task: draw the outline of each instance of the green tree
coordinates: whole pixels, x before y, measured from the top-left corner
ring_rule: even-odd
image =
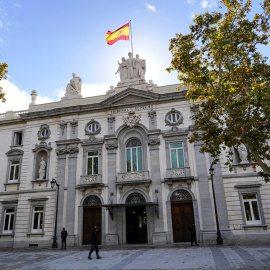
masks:
[[[0,82],[2,79],[6,79],[7,78],[6,75],[8,71],[7,69],[8,65],[5,63],[0,63]],[[4,102],[6,101],[5,96],[5,92],[4,94],[3,89],[0,85],[0,99],[3,103]]]
[[[269,82],[270,76],[270,67],[267,59],[258,50],[269,43],[270,0],[266,0],[261,4],[262,12],[251,17],[251,0],[221,0],[220,12],[205,13],[201,15],[197,15],[190,26],[190,34],[176,34],[176,38],[171,39],[169,49],[172,54],[171,66],[166,70],[170,72],[174,70],[178,71],[178,78],[182,84],[188,87],[186,98],[194,101],[194,133],[189,139],[191,143],[198,139],[203,141],[201,152],[209,152],[213,158],[213,163],[217,162],[222,151],[226,151],[227,164],[232,171],[232,148],[244,143],[249,149],[249,159],[261,167],[262,171],[257,174],[264,177],[267,182],[270,178],[270,168],[269,164],[270,156],[270,86]]]

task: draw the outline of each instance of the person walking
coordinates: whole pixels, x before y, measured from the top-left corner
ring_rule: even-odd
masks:
[[[92,244],[89,254],[88,259],[92,259],[91,256],[92,253],[95,249],[96,253],[97,259],[101,259],[102,257],[99,256],[98,251],[99,253],[98,244],[98,233],[100,232],[100,228],[99,230],[98,226],[94,226],[94,227],[92,231]]]
[[[68,235],[68,233],[65,229],[64,227],[63,230],[61,232],[62,246],[61,250],[62,248],[63,250],[63,246],[66,250],[66,239]]]
[[[193,241],[197,247],[198,246],[196,238],[196,232],[194,222],[189,228],[189,230],[191,234],[191,246],[193,246]]]

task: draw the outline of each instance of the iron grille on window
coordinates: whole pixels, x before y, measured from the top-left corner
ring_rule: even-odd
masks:
[[[190,194],[190,193],[185,190],[178,190],[174,192],[173,193],[171,196],[171,201],[179,201],[192,200],[192,198]]]
[[[144,196],[139,193],[133,193],[129,195],[126,200],[126,203],[134,204],[139,203],[144,203],[146,202]]]
[[[98,197],[94,195],[92,195],[88,196],[85,200],[84,199],[83,206],[92,206],[101,205],[101,201]]]

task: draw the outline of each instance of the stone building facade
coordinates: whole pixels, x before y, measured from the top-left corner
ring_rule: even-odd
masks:
[[[187,89],[182,88],[178,91],[179,84],[160,87],[144,79],[145,60],[141,72],[124,76],[115,88],[111,87],[106,95],[82,98],[80,85],[81,79],[73,74],[73,78],[67,87],[66,94],[60,101],[41,105],[35,105],[36,90],[32,92],[32,100],[27,111],[10,112],[0,115],[1,166],[0,175],[0,245],[10,247],[25,247],[32,246],[47,247],[51,246],[54,233],[57,189],[51,187],[50,181],[55,178],[59,186],[57,225],[57,236],[64,226],[69,234],[67,244],[71,246],[91,244],[91,228],[96,225],[101,228],[100,243],[104,245],[149,244],[167,244],[190,241],[189,226],[194,222],[198,241],[205,243],[216,243],[216,222],[212,190],[209,172],[211,160],[209,155],[200,153],[201,142],[190,144],[187,137],[191,134],[193,124],[190,118],[192,111],[192,103],[184,97]],[[230,172],[224,165],[224,157],[220,156],[220,163],[214,166],[215,172],[213,179],[219,224],[224,243],[263,242],[269,243],[270,205],[270,186],[257,176],[256,169],[245,157],[245,146],[241,149],[234,149],[234,171]]]

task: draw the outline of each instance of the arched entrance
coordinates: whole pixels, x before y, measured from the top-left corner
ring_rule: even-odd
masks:
[[[101,230],[101,201],[98,196],[92,195],[88,195],[90,196],[86,197],[83,203],[83,244],[86,245],[90,245],[92,241],[92,230],[94,226],[98,226]],[[101,233],[99,233],[98,238],[98,244],[101,244]]]
[[[130,204],[130,206],[126,206],[126,226],[127,244],[147,243],[147,223],[146,208],[146,204],[145,206],[146,201],[143,195],[137,192],[134,192],[128,196],[126,200],[126,204]]]
[[[190,236],[189,227],[193,222],[194,224],[194,216],[192,200],[191,194],[187,191],[182,189],[180,190],[176,190],[171,196],[171,210],[172,218],[173,236],[174,242],[186,242],[190,241]]]

